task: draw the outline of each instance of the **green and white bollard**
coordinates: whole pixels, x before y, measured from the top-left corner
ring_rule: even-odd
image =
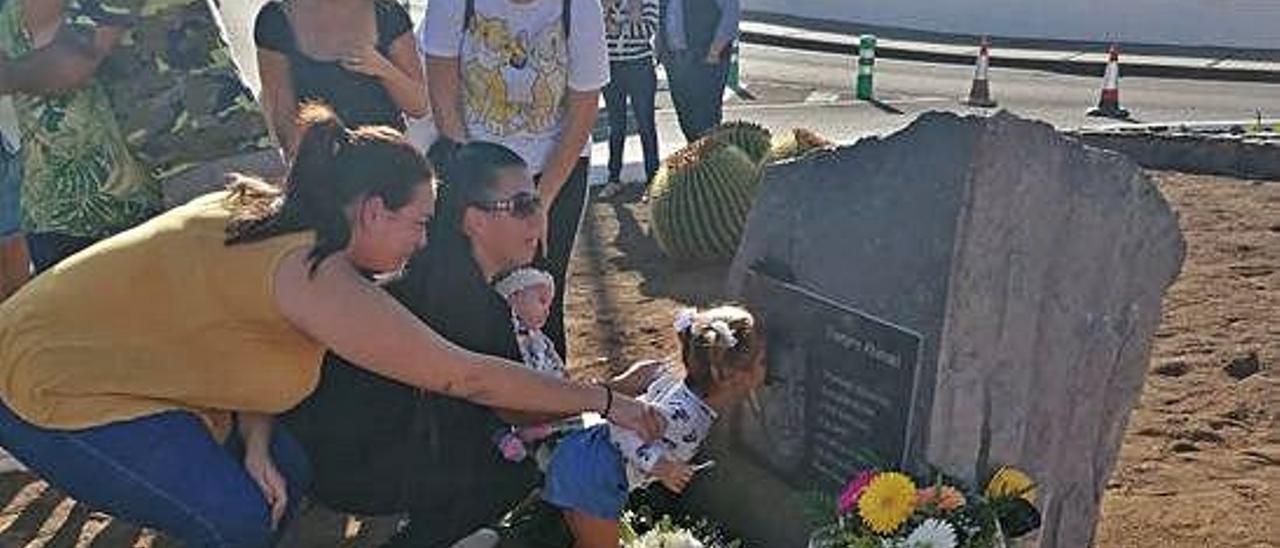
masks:
[[[869,100],[873,98],[873,71],[875,59],[876,36],[867,34],[860,37],[859,48],[859,54],[856,81],[856,98],[860,100]]]

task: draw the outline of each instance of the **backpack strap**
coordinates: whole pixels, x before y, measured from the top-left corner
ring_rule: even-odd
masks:
[[[563,33],[566,39],[569,38],[572,20],[572,0],[562,0],[562,9],[561,20]]]

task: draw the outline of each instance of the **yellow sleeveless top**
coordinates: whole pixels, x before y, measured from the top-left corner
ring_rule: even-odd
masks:
[[[297,404],[316,387],[324,347],[293,327],[276,309],[272,283],[278,263],[291,252],[313,245],[312,233],[289,234],[250,244],[224,246],[225,230],[231,215],[225,205],[226,193],[205,195],[77,254],[44,273],[0,305],[0,398],[17,414],[34,425],[52,429],[81,429],[173,410],[188,410],[201,417],[219,440],[229,432],[231,411],[282,412]]]

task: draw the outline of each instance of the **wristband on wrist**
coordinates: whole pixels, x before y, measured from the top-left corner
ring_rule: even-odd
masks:
[[[606,402],[602,412],[601,411],[601,416],[608,419],[612,409],[614,397],[612,388],[607,384],[603,383],[599,385],[605,390],[606,398]]]

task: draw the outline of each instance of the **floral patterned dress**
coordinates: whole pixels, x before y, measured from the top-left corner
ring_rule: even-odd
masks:
[[[103,237],[138,223],[153,214],[162,202],[159,188],[145,170],[129,153],[123,133],[113,117],[107,94],[96,78],[80,88],[58,95],[49,96],[18,94],[14,96],[21,136],[24,176],[21,194],[24,231],[35,233],[56,233],[80,237]],[[34,44],[24,25],[23,2],[10,0],[0,6],[0,50],[10,57],[19,57],[33,50]]]

